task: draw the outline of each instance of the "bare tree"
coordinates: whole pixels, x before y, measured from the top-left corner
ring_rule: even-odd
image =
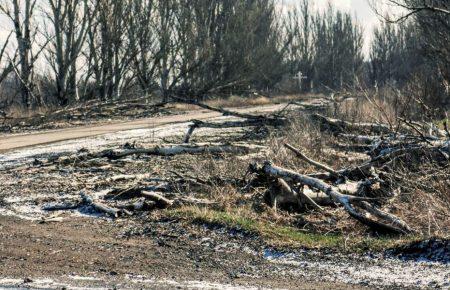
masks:
[[[75,100],[79,99],[77,92],[77,63],[84,45],[87,33],[87,25],[92,13],[89,9],[87,0],[48,0],[48,9],[44,10],[45,15],[50,24],[47,28],[46,36],[49,42],[47,49],[46,58],[54,74],[56,91],[56,98],[60,104],[65,105],[69,102],[71,98]],[[53,29],[49,32],[49,27]]]
[[[330,5],[323,13],[318,13],[314,18],[313,23],[314,31],[313,35],[314,39],[315,54],[314,61],[314,80],[316,84],[320,85],[324,88],[341,89],[346,85],[353,85],[355,78],[359,73],[362,67],[363,61],[362,51],[363,43],[363,37],[362,28],[357,24],[349,13],[345,13],[340,11],[336,11],[334,7]]]
[[[288,38],[292,38],[291,42],[288,48],[287,59],[290,73],[300,77],[305,76],[304,80],[299,79],[302,92],[311,89],[312,85],[314,68],[313,63],[314,59],[313,30],[312,22],[313,16],[308,0],[302,0],[300,3],[298,8],[289,12],[286,16],[285,29],[286,27],[286,35]]]
[[[20,92],[22,99],[22,103],[28,108],[30,108],[32,104],[34,84],[33,81],[33,70],[34,64],[38,57],[39,53],[33,54],[33,46],[37,32],[33,23],[33,17],[35,9],[36,0],[12,0],[0,3],[0,11],[2,11],[12,23],[14,27],[14,32],[17,43],[18,65],[11,61],[12,68],[15,72],[19,83]]]
[[[133,17],[130,17],[130,21],[128,27],[128,32],[130,45],[130,49],[133,51],[131,64],[134,75],[141,92],[148,95],[157,88],[156,76],[161,59],[167,51],[163,51],[163,47],[158,40],[158,19],[163,16],[158,15],[159,1],[155,0],[132,0],[132,13]]]
[[[128,27],[131,16],[131,9],[132,5],[127,1],[105,0],[93,0],[92,6],[95,11],[91,20],[88,21],[88,30],[87,35],[88,51],[84,54],[88,61],[88,76],[93,79],[95,87],[95,94],[99,96],[101,100],[109,100],[118,99],[121,95],[125,88],[129,85],[133,78],[131,75],[131,63],[136,52],[130,48],[130,38],[128,34]]]
[[[6,56],[6,51],[10,41],[11,35],[12,37],[12,31],[8,36],[4,42],[4,43],[0,50],[0,65],[3,65],[4,63],[4,66],[1,72],[0,73],[0,84],[4,81],[13,70],[13,65],[10,60],[5,60]]]
[[[450,98],[450,15],[450,2],[446,0],[387,0],[386,2],[390,4],[401,8],[404,12],[399,15],[401,16],[383,15],[376,5],[375,1],[370,1],[374,9],[386,22],[396,24],[401,26],[405,22],[409,22],[417,32],[409,38],[415,40],[418,44],[414,55],[406,58],[411,69],[410,74],[420,69],[422,88],[433,88],[432,91],[426,90],[423,95],[428,95],[428,99],[436,101],[440,99],[439,103],[447,103]],[[418,58],[426,63],[427,69],[419,68],[415,64]],[[427,74],[433,75],[431,83]]]

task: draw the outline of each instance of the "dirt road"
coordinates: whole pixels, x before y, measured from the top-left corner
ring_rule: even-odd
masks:
[[[164,125],[185,122],[194,119],[203,120],[221,116],[220,113],[202,110],[190,111],[186,114],[174,115],[160,117],[148,118],[123,122],[124,121],[100,125],[71,128],[28,134],[24,134],[0,135],[0,153],[20,148],[53,143],[63,141],[90,137],[137,129],[153,128]],[[281,108],[285,105],[271,105],[258,107],[234,109],[234,110],[242,113],[259,112],[271,112]]]

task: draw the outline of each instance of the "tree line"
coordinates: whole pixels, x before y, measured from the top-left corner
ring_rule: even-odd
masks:
[[[449,80],[449,30],[448,5],[445,0],[430,0],[428,6],[421,5],[422,0],[406,0],[396,5],[410,5],[411,15],[400,24],[385,24],[375,31],[369,60],[365,60],[363,53],[363,28],[351,14],[337,10],[331,5],[323,11],[315,11],[308,0],[301,0],[297,7],[287,12],[280,11],[275,0],[9,0],[0,0],[0,15],[10,23],[11,32],[0,47],[0,95],[9,96],[9,102],[28,108],[39,106],[63,106],[90,99],[108,101],[134,96],[159,95],[166,101],[172,96],[191,98],[201,98],[212,95],[242,94],[254,91],[280,90],[279,85],[286,76],[291,79],[296,78],[302,92],[339,90],[363,84],[367,87],[390,85],[402,86],[419,76],[437,98],[442,98]],[[422,73],[425,66],[432,83]]]

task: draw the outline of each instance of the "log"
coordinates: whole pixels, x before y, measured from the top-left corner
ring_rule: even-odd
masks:
[[[319,121],[329,129],[337,133],[343,133],[356,130],[373,132],[379,134],[386,134],[393,133],[391,129],[388,125],[384,124],[372,123],[353,123],[346,121],[338,119],[331,118],[318,114],[313,114],[312,117]]]
[[[72,210],[77,209],[80,205],[80,203],[77,203],[73,204],[61,204],[49,205],[45,205],[42,209],[42,210],[47,211],[57,211]]]
[[[271,117],[266,117],[268,118],[253,119],[238,121],[213,122],[206,122],[198,120],[192,120],[193,124],[190,125],[184,139],[184,143],[188,143],[194,131],[198,128],[211,128],[216,129],[231,128],[254,127],[265,125],[272,126],[281,126],[287,124],[287,119],[279,117],[275,118]]]
[[[318,179],[303,175],[293,171],[272,165],[270,162],[265,162],[263,166],[261,167],[257,165],[252,166],[256,171],[267,175],[273,178],[280,178],[307,185],[312,188],[318,189],[326,194],[335,202],[342,205],[349,215],[364,224],[377,231],[380,231],[399,234],[407,234],[413,232],[411,228],[405,223],[395,216],[395,220],[402,221],[394,223],[391,215],[375,208],[369,204],[363,204],[371,208],[370,213],[376,213],[376,216],[380,221],[370,218],[368,214],[361,212],[353,205],[369,199],[342,194],[334,187]],[[368,210],[365,206],[364,209]]]
[[[323,211],[323,208],[320,206],[312,199],[307,195],[302,192],[301,190],[297,191],[292,189],[284,179],[280,178],[277,179],[278,184],[284,192],[296,199],[300,206],[304,203],[306,203],[310,205],[315,209],[319,211]],[[274,197],[273,201],[273,203],[276,210],[277,202],[277,198],[280,196],[278,195]]]
[[[159,146],[159,145],[149,148],[128,149],[118,150],[107,150],[93,155],[92,158],[107,158],[111,160],[115,160],[134,155],[146,155],[169,156],[184,154],[201,154],[205,153],[216,154],[230,153],[239,154],[248,154],[255,151],[258,151],[265,148],[264,146],[244,144],[245,143],[225,144],[197,144],[169,145]]]
[[[141,194],[142,196],[155,202],[157,207],[161,209],[164,209],[169,207],[173,205],[173,201],[170,200],[155,192],[145,191],[144,190]]]
[[[117,218],[123,215],[131,215],[131,213],[125,210],[110,207],[102,203],[96,201],[90,196],[83,192],[80,193],[83,203],[89,206],[91,206],[96,210],[100,212],[104,213],[112,217]]]

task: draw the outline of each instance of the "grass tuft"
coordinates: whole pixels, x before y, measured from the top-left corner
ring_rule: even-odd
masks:
[[[198,224],[217,225],[229,228],[242,230],[250,234],[255,234],[262,238],[267,246],[281,248],[285,247],[294,248],[323,249],[337,250],[346,252],[361,253],[372,251],[377,252],[409,243],[415,240],[414,237],[401,238],[375,237],[345,236],[341,234],[318,234],[305,232],[297,228],[269,222],[266,220],[258,219],[241,210],[229,211],[227,212],[191,206],[187,206],[169,211],[168,215],[174,218],[181,218],[191,223]]]

